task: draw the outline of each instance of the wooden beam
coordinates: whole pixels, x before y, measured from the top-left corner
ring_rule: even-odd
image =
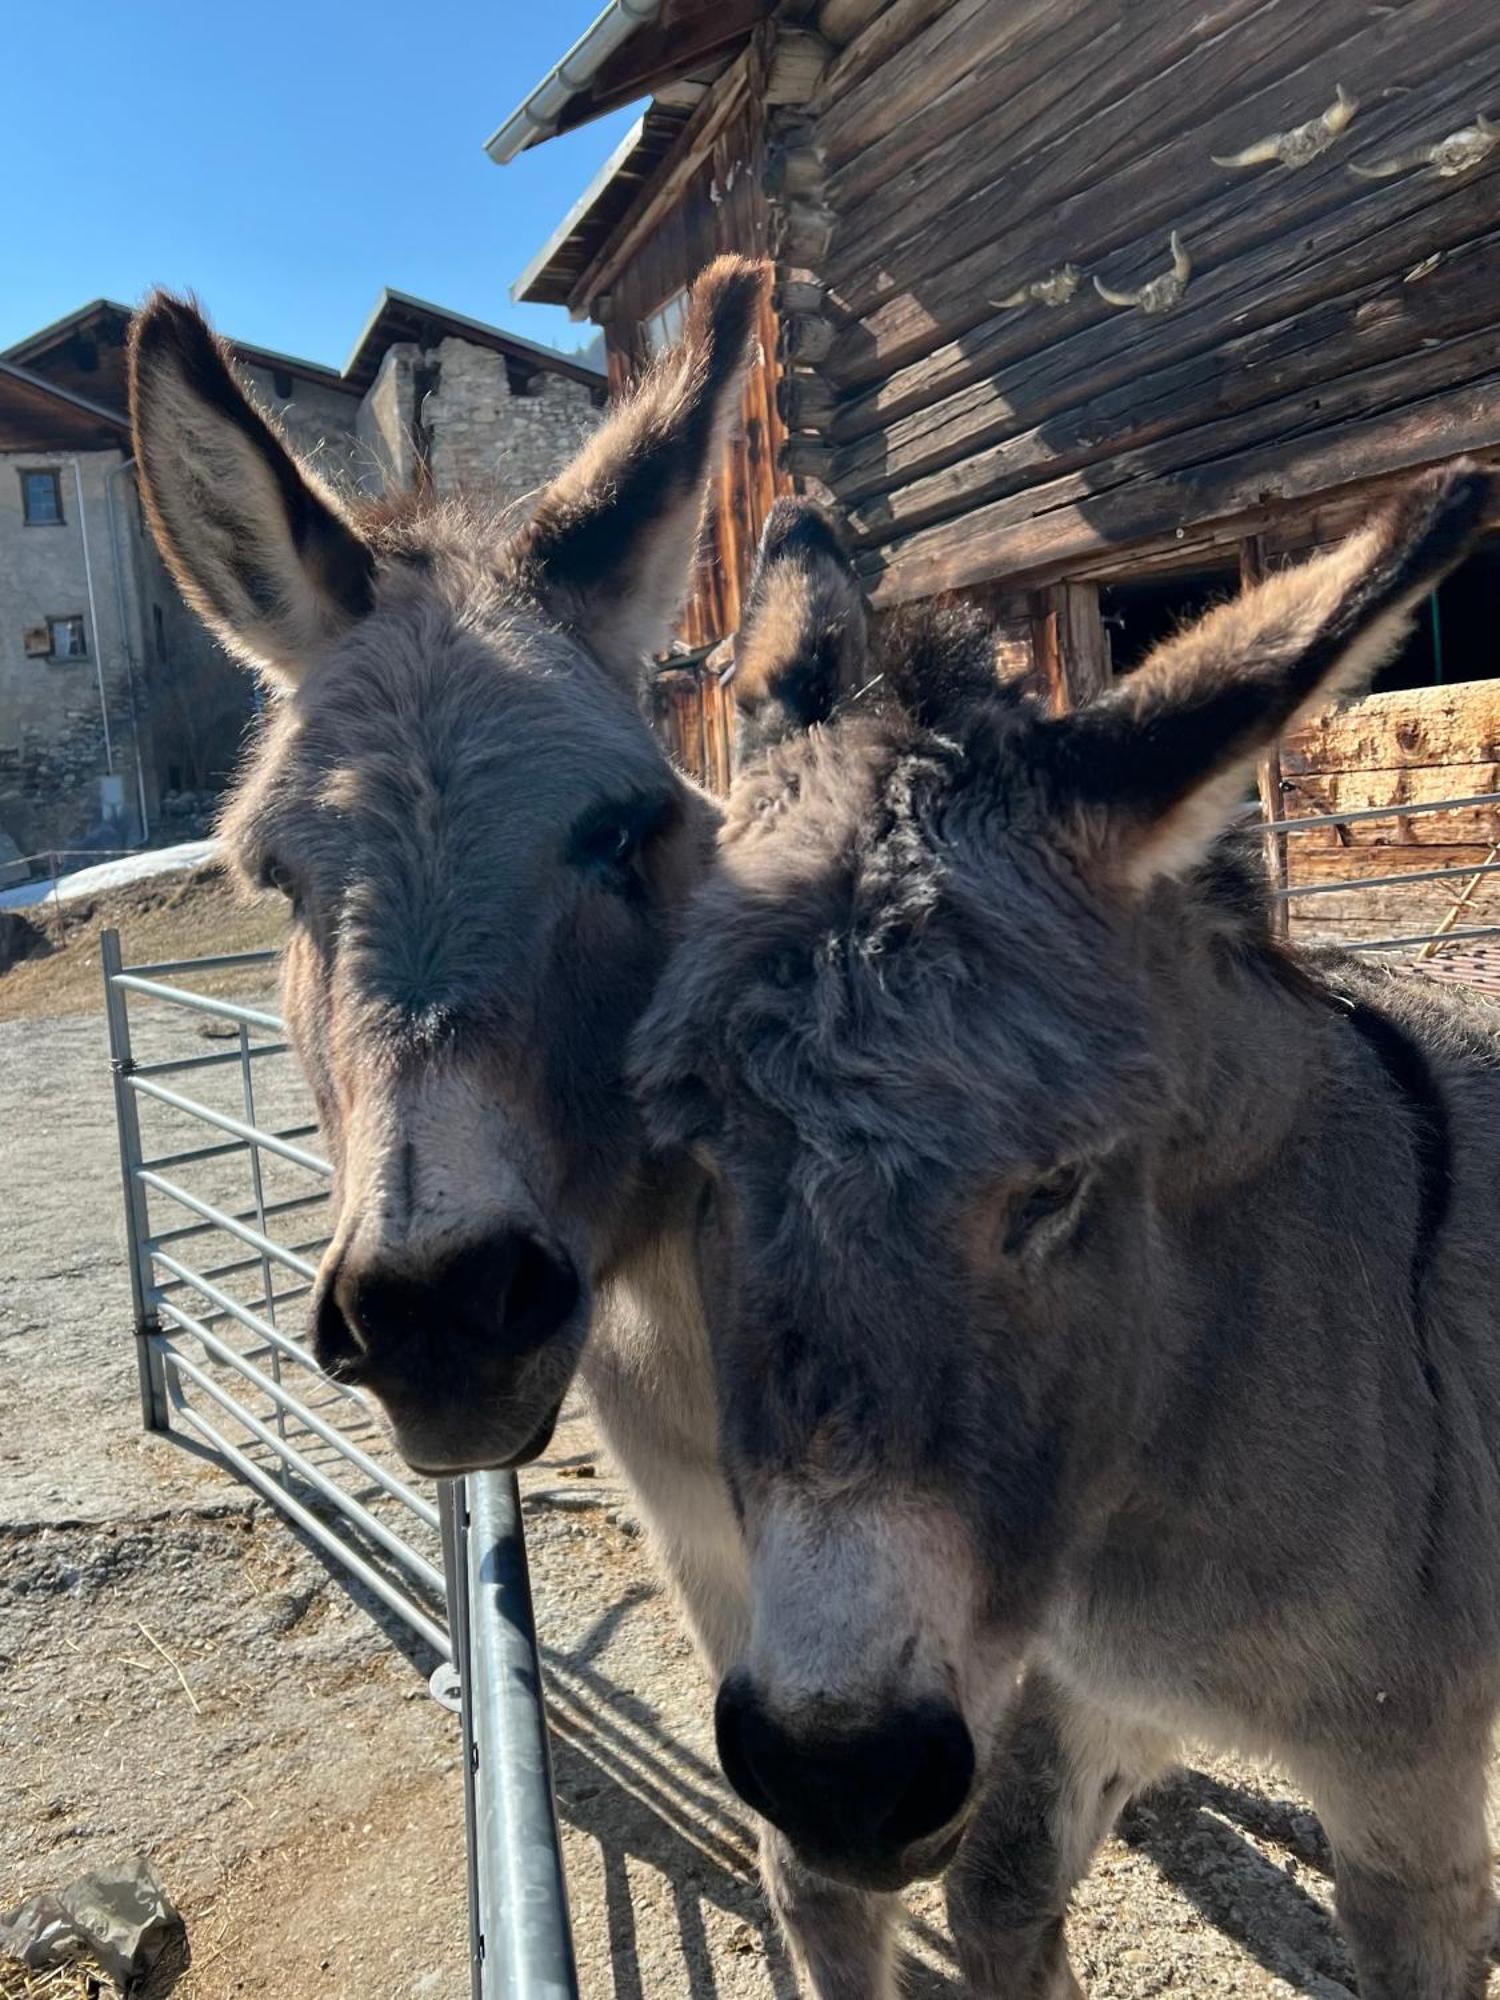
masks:
[[[1500,373],[1473,380],[1474,369],[1494,358],[1494,338],[1457,342],[1350,383],[1334,384],[1325,400],[1339,407],[1313,431],[1291,434],[1277,428],[1277,406],[1191,433],[1191,450],[1177,437],[900,538],[865,567],[882,576],[882,593],[894,600],[1002,577],[1015,582],[1065,562],[1075,574],[1090,557],[1103,561],[1133,542],[1150,542],[1172,521],[1171,538],[1186,537],[1188,523],[1231,521],[1268,504],[1302,500],[1331,489],[1500,445]]]
[[[1283,791],[1279,746],[1274,744],[1256,766],[1256,787],[1263,819],[1268,824],[1283,817]],[[1288,881],[1287,834],[1267,832],[1262,842],[1268,882],[1273,892],[1285,888]],[[1241,589],[1251,589],[1267,575],[1264,545],[1261,536],[1251,536],[1239,545],[1239,562]],[[1288,908],[1285,901],[1273,900],[1270,907],[1270,923],[1273,936],[1285,938],[1288,930]]]
[[[867,27],[887,4],[889,0],[824,0],[816,15],[818,32],[835,47],[843,48]]]
[[[1033,595],[1032,605],[1033,652],[1038,674],[1047,691],[1049,705],[1055,714],[1081,705],[1108,686],[1112,673],[1108,639],[1101,618],[1098,588],[1094,584],[1065,581],[1046,587]]]

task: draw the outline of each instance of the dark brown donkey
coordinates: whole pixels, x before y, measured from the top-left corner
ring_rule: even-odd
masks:
[[[350,510],[298,463],[244,394],[199,314],[178,300],[157,297],[136,322],[132,379],[137,459],[156,538],[188,599],[272,688],[269,724],[231,803],[224,828],[240,872],[287,893],[293,920],[284,973],[284,1005],[336,1165],[333,1236],[315,1296],[315,1352],[329,1370],[378,1394],[412,1465],[432,1473],[520,1462],[542,1449],[581,1354],[598,1418],[643,1504],[660,1555],[717,1676],[742,1649],[749,1600],[742,1543],[717,1463],[715,1406],[692,1257],[700,1181],[687,1162],[651,1162],[623,1080],[627,1038],[665,961],[671,917],[711,855],[715,808],[674,772],[642,716],[638,692],[649,654],[667,640],[690,575],[705,490],[733,416],[765,278],[756,267],[726,259],[696,287],[684,340],[529,511],[508,526],[456,505]],[[866,1899],[807,1874],[767,1844],[771,1889],[819,1997],[868,1996],[860,1952]]]
[[[1468,468],[1420,482],[1341,547],[1213,612],[1084,711],[1053,719],[994,683],[987,635],[956,611],[911,626],[860,677],[912,698],[886,715],[829,716],[825,635],[796,616],[849,590],[826,531],[780,529],[738,670],[754,726],[778,707],[791,736],[739,774],[718,859],[638,1038],[640,1076],[658,1135],[699,1153],[718,1191],[711,1322],[727,1468],[746,1527],[755,1607],[749,1643],[719,1695],[720,1753],[735,1786],[821,1870],[882,1891],[947,1864],[954,1931],[972,1989],[1005,2000],[1076,1993],[1061,1934],[1070,1892],[1124,1799],[1191,1738],[1275,1754],[1314,1795],[1336,1852],[1337,1894],[1366,2000],[1471,2000],[1482,1992],[1492,1917],[1484,1777],[1500,1656],[1500,1032],[1485,1006],[1347,958],[1298,959],[1271,942],[1258,870],[1217,839],[1256,758],[1293,719],[1370,676],[1495,499],[1490,477]]]

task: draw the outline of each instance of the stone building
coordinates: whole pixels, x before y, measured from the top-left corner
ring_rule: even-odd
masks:
[[[27,857],[122,847],[188,830],[205,796],[220,789],[234,764],[255,699],[254,682],[228,659],[179,596],[156,555],[138,503],[126,410],[125,353],[131,310],[101,299],[0,353],[0,882],[24,873]],[[505,503],[521,501],[571,457],[596,422],[607,388],[601,368],[398,292],[385,290],[342,370],[234,343],[240,373],[303,454],[343,491],[367,494],[410,484],[424,471],[440,493],[472,490]]]

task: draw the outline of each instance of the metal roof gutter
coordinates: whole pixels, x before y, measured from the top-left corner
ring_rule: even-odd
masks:
[[[554,134],[559,116],[569,101],[588,86],[608,58],[639,28],[655,20],[662,12],[663,0],[609,0],[609,4],[556,66],[542,80],[486,142],[485,151],[496,165],[510,164],[524,149]]]

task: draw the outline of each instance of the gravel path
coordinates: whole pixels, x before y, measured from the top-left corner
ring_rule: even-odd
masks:
[[[139,1432],[107,1061],[97,1018],[0,1022],[0,1686],[0,1908],[89,1866],[145,1848],[188,1916],[195,1963],[175,1990],[185,2000],[254,1994],[285,2000],[461,2000],[468,1993],[457,1725],[426,1696],[422,1649],[396,1633],[272,1512],[182,1443]],[[707,1687],[656,1586],[627,1504],[580,1411],[572,1411],[526,1485],[534,1580],[550,1678],[559,1795],[585,2000],[793,2000],[794,1987],[751,1876],[747,1822],[713,1765]],[[1327,1855],[1306,1803],[1252,1769],[1220,1762],[1180,1778],[1134,1809],[1081,1890],[1070,1930],[1079,1973],[1094,1996],[1348,1994],[1348,1964],[1329,1920]],[[931,2000],[958,1992],[935,1891],[914,1898],[912,1992]],[[263,1064],[262,1110],[294,1116],[297,1086]],[[223,1046],[147,1025],[138,1054]],[[200,1073],[231,1094],[239,1087],[228,1069]]]

